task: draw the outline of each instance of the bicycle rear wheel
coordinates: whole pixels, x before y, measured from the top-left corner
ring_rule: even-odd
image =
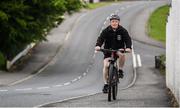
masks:
[[[112,90],[113,88],[112,89],[113,86],[112,81],[113,83],[112,79],[113,81],[113,74],[114,68],[113,64],[110,64],[109,69],[109,74],[108,72],[109,76],[108,80],[109,78],[108,83],[108,87],[109,85],[108,92],[108,101],[111,101]]]

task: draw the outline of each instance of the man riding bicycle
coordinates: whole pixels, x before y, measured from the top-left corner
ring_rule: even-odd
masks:
[[[110,25],[102,31],[99,37],[98,37],[95,49],[95,51],[99,51],[100,50],[102,45],[104,44],[104,48],[107,49],[120,50],[124,50],[124,48],[126,52],[131,52],[131,48],[132,44],[131,37],[129,35],[128,31],[120,25],[120,17],[117,15],[112,15],[110,18]],[[108,53],[104,52],[104,60],[103,75],[104,85],[103,89],[103,93],[107,93],[108,89],[107,78],[108,80],[108,74],[109,60],[111,56],[111,53]],[[125,55],[120,52],[120,51],[116,53],[119,58],[118,63],[118,73],[119,78],[123,78],[124,74],[123,73],[123,68],[125,61]]]

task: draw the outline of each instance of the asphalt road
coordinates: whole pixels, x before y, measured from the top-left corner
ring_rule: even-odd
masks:
[[[81,16],[76,23],[65,42],[61,51],[57,55],[48,67],[42,72],[36,76],[28,80],[16,85],[8,87],[2,87],[0,93],[0,107],[12,107],[10,106],[19,107],[31,107],[45,104],[49,103],[63,100],[74,97],[83,96],[94,94],[101,92],[103,84],[102,75],[102,65],[103,55],[100,53],[96,54],[95,58],[93,58],[94,52],[94,46],[97,38],[102,28],[106,27],[108,23],[107,17],[114,13],[118,13],[121,17],[122,25],[130,31],[135,15],[140,12],[146,8],[156,7],[163,4],[165,2],[150,2],[140,1],[138,2],[124,2],[120,4],[115,4],[94,10],[86,13]],[[154,52],[148,49],[153,48],[150,46],[146,46],[145,49],[143,44],[134,41],[135,51],[143,55],[142,59],[144,63],[143,65],[153,65],[152,58],[148,55],[153,55],[161,53],[164,53],[164,49],[158,49],[154,48]],[[126,56],[128,56],[125,68],[125,78],[121,80],[120,89],[126,88],[130,84],[131,84],[134,77],[131,54]]]

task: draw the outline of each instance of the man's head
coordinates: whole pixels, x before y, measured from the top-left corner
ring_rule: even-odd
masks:
[[[117,15],[112,15],[110,18],[110,24],[113,29],[117,29],[119,25],[120,21],[120,17]]]

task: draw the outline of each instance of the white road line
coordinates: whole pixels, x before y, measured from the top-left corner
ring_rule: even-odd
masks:
[[[60,84],[59,85],[55,85],[52,87],[60,87],[64,86]]]
[[[15,91],[25,91],[32,90],[32,88],[26,88],[22,89],[15,89]]]
[[[65,38],[65,41],[67,41],[70,35],[70,33],[69,31]]]
[[[92,67],[88,67],[85,73],[88,73],[90,68]]]
[[[105,20],[104,25],[106,25],[106,21]]]
[[[137,61],[138,67],[141,67],[142,66],[141,59],[139,54],[137,54]]]
[[[72,84],[69,82],[65,83],[62,85],[66,86]]]
[[[38,87],[37,89],[41,90],[44,89],[49,89],[51,87]]]
[[[136,68],[137,66],[136,61],[136,57],[134,51],[134,49],[132,49],[133,62],[133,68]]]
[[[83,73],[83,77],[84,76],[88,73]]]
[[[9,90],[0,90],[0,92],[7,92]]]
[[[82,76],[79,76],[78,79],[81,79]]]
[[[77,78],[76,78],[71,81],[74,82],[78,80]]]

